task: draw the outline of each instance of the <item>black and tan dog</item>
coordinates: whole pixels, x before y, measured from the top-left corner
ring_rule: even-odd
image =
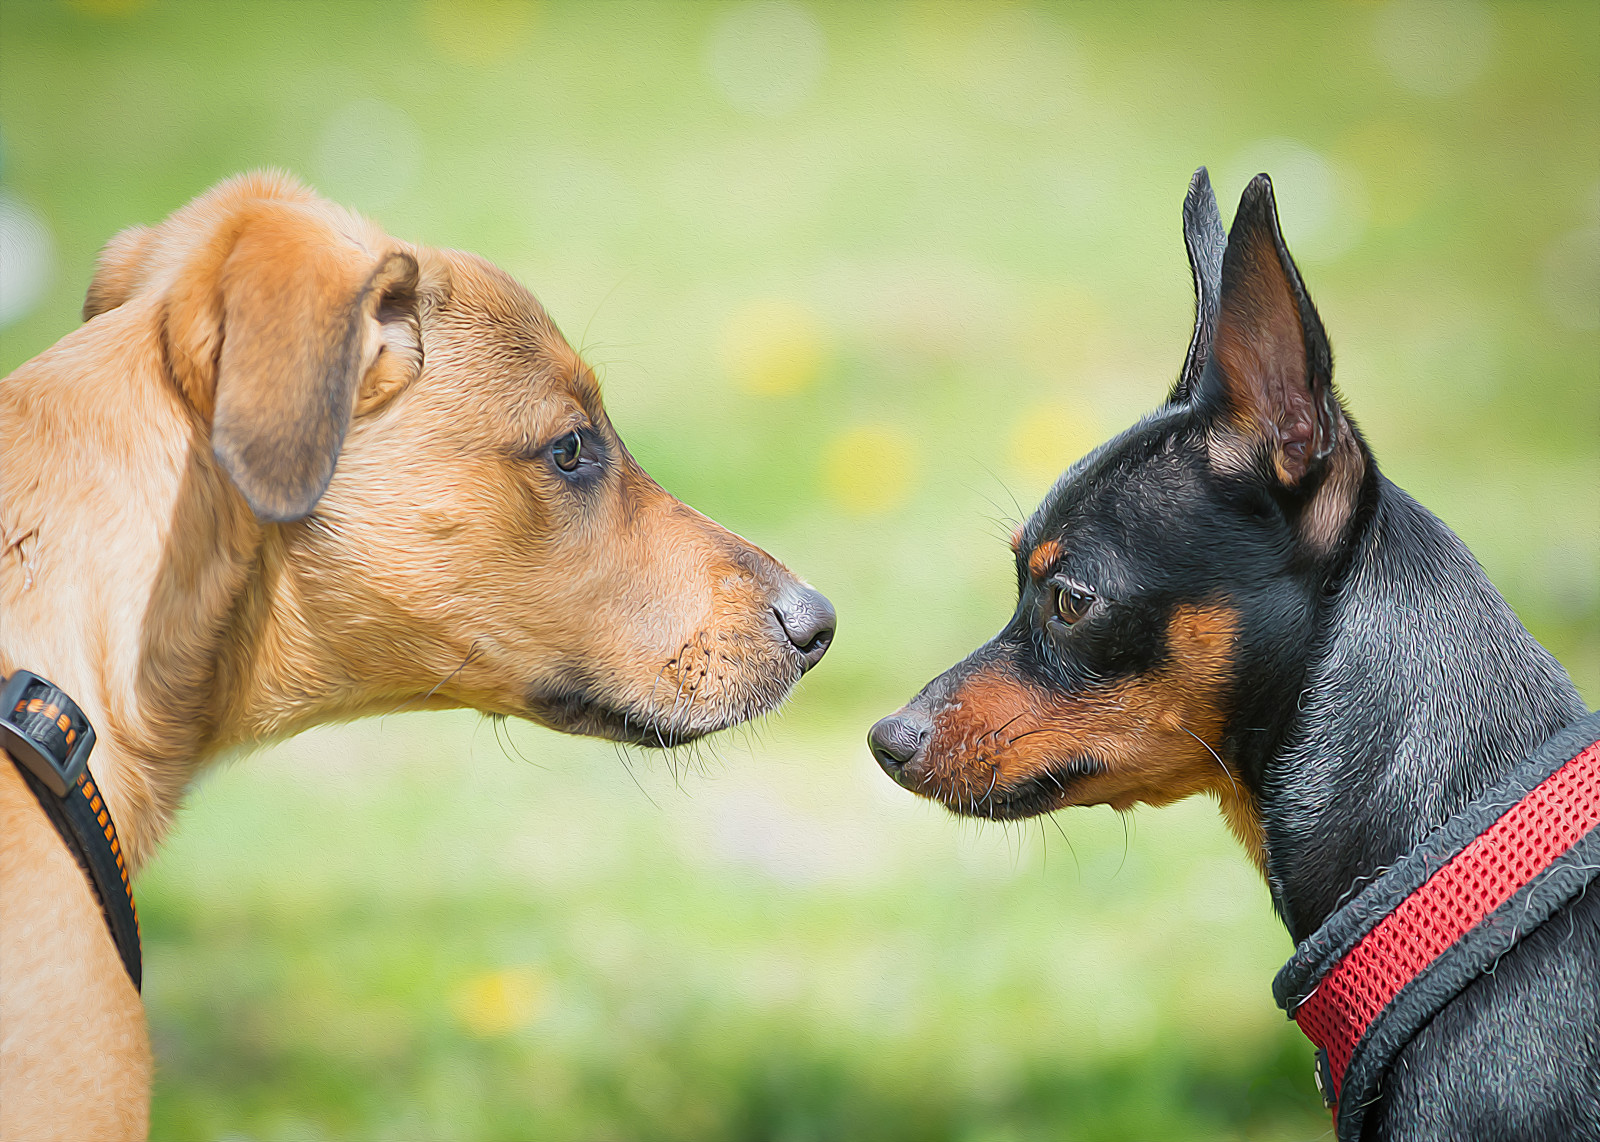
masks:
[[[1014,538],[1019,602],[1004,630],[871,730],[869,745],[884,770],[903,786],[971,816],[1015,819],[1074,805],[1164,803],[1199,792],[1211,794],[1267,879],[1275,907],[1297,942],[1309,938],[1351,895],[1464,810],[1549,737],[1587,714],[1569,676],[1526,631],[1458,538],[1384,476],[1331,387],[1332,359],[1322,325],[1280,234],[1270,182],[1261,175],[1246,190],[1226,236],[1202,170],[1185,205],[1185,227],[1197,292],[1197,330],[1179,381],[1163,408],[1073,465]],[[1546,1139],[1600,1138],[1600,892],[1590,890],[1507,952],[1494,969],[1466,985],[1399,1052],[1365,1123],[1365,1138]]]
[[[292,734],[317,723],[399,708],[468,707],[652,747],[682,743],[770,710],[829,646],[833,608],[770,556],[669,496],[632,459],[605,413],[594,376],[529,292],[479,257],[406,244],[280,175],[249,175],[225,182],[155,228],[126,231],[107,246],[88,292],[83,326],[0,381],[0,675],[41,674],[76,700],[100,735],[91,759],[95,811],[114,819],[118,856],[135,870],[153,855],[191,779],[219,753]],[[16,767],[4,760],[0,770],[0,1130],[4,1139],[130,1139],[146,1132],[151,1062],[140,999],[87,881]]]

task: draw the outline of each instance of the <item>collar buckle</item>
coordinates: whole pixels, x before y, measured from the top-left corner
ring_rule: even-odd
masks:
[[[0,748],[4,748],[58,797],[65,797],[83,776],[97,735],[84,713],[70,697],[48,680],[20,668],[0,686]]]

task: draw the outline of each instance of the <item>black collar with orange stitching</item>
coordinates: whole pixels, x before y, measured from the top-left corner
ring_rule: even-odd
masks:
[[[70,697],[47,680],[20,669],[0,683],[0,748],[10,757],[84,873],[97,898],[110,935],[125,968],[136,989],[142,986],[142,959],[139,923],[127,866],[111,815],[86,763],[96,737],[87,717]]]
[[[1360,1138],[1365,1113],[1380,1096],[1388,1066],[1422,1026],[1524,937],[1579,894],[1600,871],[1600,715],[1593,713],[1554,735],[1457,816],[1429,836],[1331,916],[1301,944],[1273,983],[1278,1003],[1317,1047],[1317,1078],[1341,1140]]]

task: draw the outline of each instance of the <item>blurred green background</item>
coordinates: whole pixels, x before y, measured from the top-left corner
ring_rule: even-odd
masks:
[[[228,173],[284,166],[405,238],[482,252],[524,280],[602,372],[611,413],[637,456],[672,491],[769,549],[833,597],[843,618],[838,644],[781,715],[687,754],[648,757],[466,715],[400,715],[311,734],[212,773],[192,795],[167,848],[139,880],[161,1139],[928,1139],[1327,1138],[1304,1043],[1273,1006],[1268,982],[1291,945],[1209,802],[1126,816],[1089,809],[1009,828],[961,823],[883,780],[861,743],[866,727],[1003,624],[1014,593],[1004,534],[1069,461],[1158,402],[1183,357],[1191,311],[1178,208],[1192,168],[1209,163],[1227,216],[1251,173],[1273,173],[1288,236],[1335,343],[1338,382],[1390,475],[1460,531],[1527,623],[1600,702],[1600,7],[1433,2],[1055,6],[765,2],[694,4],[4,2],[0,3],[0,368],[10,369],[73,328],[97,248],[122,226],[155,221]]]

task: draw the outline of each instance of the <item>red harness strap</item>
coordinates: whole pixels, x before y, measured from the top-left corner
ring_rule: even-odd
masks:
[[[1358,1138],[1364,1110],[1379,1095],[1386,1066],[1424,1022],[1594,876],[1593,850],[1600,853],[1600,749],[1593,715],[1554,740],[1456,820],[1426,841],[1338,912],[1301,946],[1274,984],[1281,1005],[1326,1056],[1319,1077],[1341,1138]],[[1355,1089],[1350,1089],[1353,1061],[1357,1070]]]

